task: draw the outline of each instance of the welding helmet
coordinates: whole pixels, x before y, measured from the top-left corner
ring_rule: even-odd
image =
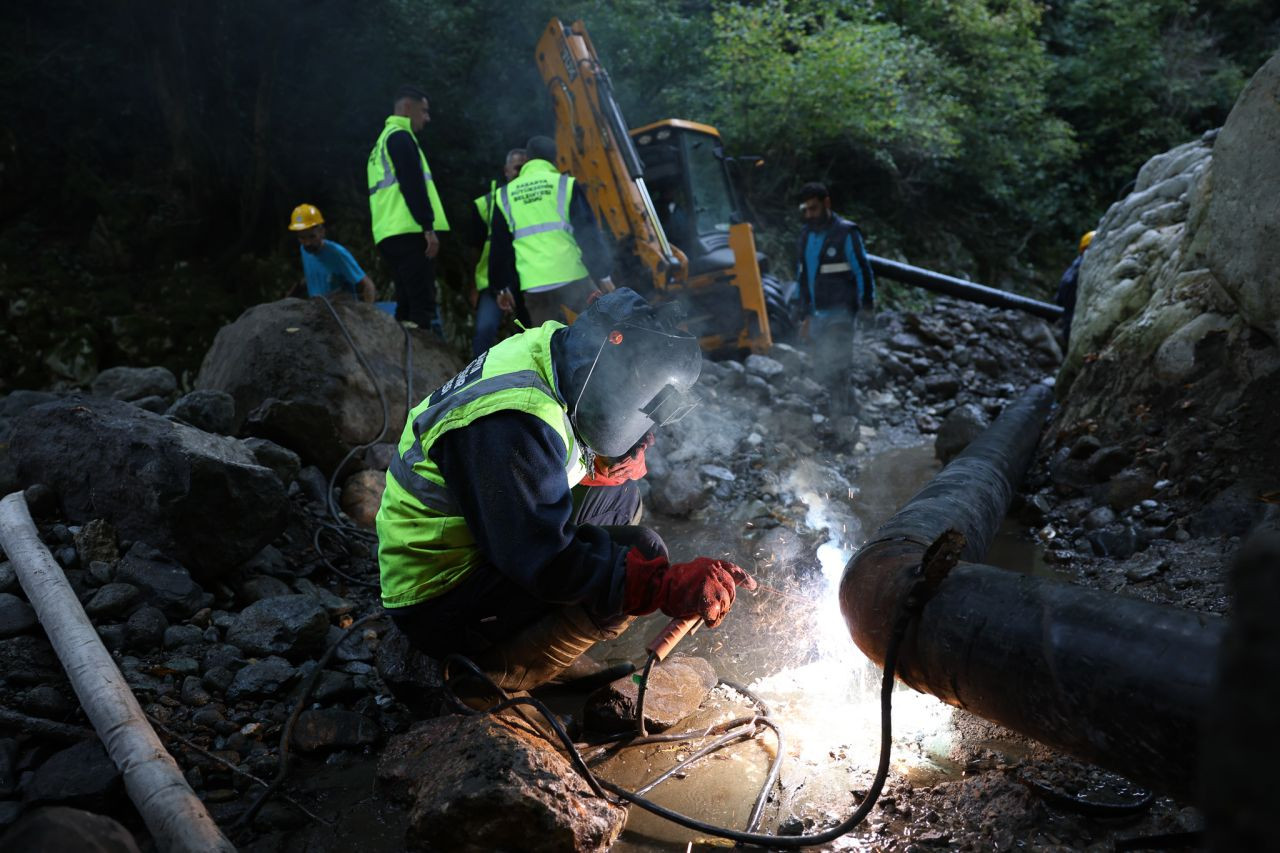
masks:
[[[598,455],[613,458],[624,456],[649,431],[683,417],[697,403],[689,391],[700,375],[701,353],[697,338],[675,326],[683,317],[679,306],[672,303],[655,308],[629,288],[620,288],[595,300],[563,333],[561,353],[565,361],[563,374],[569,386],[564,390],[570,418],[579,440]]]

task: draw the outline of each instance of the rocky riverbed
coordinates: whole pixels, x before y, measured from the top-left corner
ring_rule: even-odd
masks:
[[[363,838],[367,849],[399,850],[421,807],[407,808],[371,775],[373,760],[421,714],[388,653],[388,623],[374,620],[347,636],[318,675],[319,658],[353,620],[377,610],[371,540],[354,521],[369,519],[357,484],[347,490],[350,515],[330,512],[344,494],[294,450],[264,438],[237,438],[235,397],[210,388],[179,396],[173,377],[153,368],[103,374],[86,397],[18,392],[0,402],[9,444],[6,490],[23,485],[42,535],[159,732],[216,819],[248,850],[338,849]],[[1062,356],[1053,332],[1042,320],[939,299],[920,313],[883,312],[858,332],[856,364],[841,411],[805,348],[781,345],[770,355],[707,364],[700,385],[704,405],[659,440],[645,484],[650,519],[677,553],[710,547],[735,556],[792,602],[791,618],[805,620],[804,600],[820,601],[825,577],[884,520],[860,506],[868,475],[894,477],[875,463],[931,443],[942,460],[952,457],[1029,384],[1050,380]],[[1200,502],[1193,480],[1163,476],[1159,445],[1144,434],[1112,445],[1081,427],[1054,425],[1014,510],[1013,534],[1039,544],[1052,571],[1076,583],[1220,614],[1229,607],[1223,569],[1258,516],[1257,502],[1242,498]],[[1100,849],[1120,837],[1196,829],[1199,813],[1167,798],[1125,820],[1081,816],[1045,799],[1026,783],[1033,777],[1062,792],[1122,802],[1135,796],[1132,785],[958,711],[936,732],[914,731],[896,743],[897,754],[927,756],[930,769],[901,765],[868,823],[829,849]],[[91,733],[8,564],[0,564],[0,630],[4,707],[13,717],[0,744],[0,821],[6,826],[54,804],[113,818],[148,844],[114,768]],[[714,660],[721,676],[759,682],[821,659],[820,639],[765,614],[777,611],[745,600],[724,627],[688,647]],[[848,810],[869,781],[872,764],[851,733],[842,791],[830,783],[829,764],[797,751],[790,756],[765,826],[793,832],[820,826]],[[283,791],[312,815],[276,796],[245,827],[236,824],[279,766],[281,734],[304,684],[310,688],[289,743],[298,764]],[[207,541],[176,524],[153,536],[140,527],[148,501],[176,476],[198,488],[164,498],[172,516],[197,519]],[[119,445],[97,451],[107,470],[85,480],[94,463],[74,456],[77,417],[102,437],[119,430]],[[137,507],[105,506],[106,483],[133,470]],[[361,453],[359,485],[387,462],[386,442]],[[140,459],[140,435],[163,450],[160,477]],[[257,508],[250,519],[233,517],[233,506],[250,494]],[[77,484],[95,484],[96,504],[68,493]],[[624,832],[619,849],[647,849],[650,844]],[[62,724],[57,733],[32,728],[35,720]],[[737,651],[717,655],[717,635]],[[805,789],[807,773],[827,778]]]

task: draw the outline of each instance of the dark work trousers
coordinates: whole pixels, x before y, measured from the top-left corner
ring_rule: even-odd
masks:
[[[812,371],[818,382],[827,388],[830,400],[830,414],[836,417],[849,413],[852,399],[851,377],[856,341],[856,314],[840,311],[820,316],[813,316],[810,321],[810,337],[813,344],[812,355]]]
[[[503,313],[497,304],[496,299],[489,289],[479,290],[477,297],[475,325],[475,331],[473,339],[473,358],[490,349],[495,342],[502,319]]]
[[[540,618],[564,605],[541,601],[510,580],[491,564],[483,563],[471,571],[463,582],[443,595],[418,604],[389,610],[395,623],[415,647],[438,659],[452,652],[472,656],[514,635]],[[667,556],[666,544],[655,531],[645,527],[628,525],[639,507],[640,495],[636,482],[630,481],[621,485],[584,488],[574,519],[575,523],[601,525],[616,543],[637,548],[648,557]],[[603,624],[617,614],[592,614]]]
[[[435,267],[434,259],[425,256],[426,242],[422,232],[414,232],[386,237],[376,245],[391,269],[395,284],[396,307],[395,318],[399,321],[410,321],[425,329],[434,329],[436,324]]]
[[[496,297],[488,288],[478,291],[476,308],[475,331],[473,339],[473,358],[493,347],[502,324],[504,313],[497,305]],[[514,315],[524,328],[532,328],[532,323],[525,308],[522,296],[518,291],[515,295]]]

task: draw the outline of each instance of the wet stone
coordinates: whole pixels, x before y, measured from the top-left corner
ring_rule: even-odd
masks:
[[[17,741],[12,738],[0,738],[0,799],[11,797],[17,788],[18,781],[18,748]]]
[[[291,594],[292,590],[283,580],[267,575],[260,575],[248,578],[237,586],[236,591],[239,599],[246,603],[252,603],[264,599]]]
[[[517,850],[532,853],[572,850],[592,851],[608,849],[622,831],[627,811],[595,796],[563,757],[540,738],[525,734],[488,715],[464,717],[452,715],[418,723],[409,731],[393,738],[381,754],[377,774],[388,792],[411,796],[413,804],[404,847],[411,849],[465,850]]]
[[[294,587],[298,593],[310,596],[318,602],[324,608],[330,617],[337,617],[352,612],[355,608],[354,603],[335,594],[326,588],[315,584],[305,578],[299,578],[294,581]]]
[[[203,631],[195,625],[172,625],[165,630],[163,637],[163,646],[166,650],[180,648],[186,646],[193,646],[200,645],[203,640]]]
[[[226,691],[228,701],[236,701],[243,698],[275,696],[293,680],[297,671],[290,663],[281,657],[272,656],[260,661],[252,662],[237,672]],[[207,681],[212,671],[205,676]]]
[[[125,645],[125,629],[123,624],[113,624],[109,625],[98,625],[95,629],[100,639],[109,651],[116,652],[123,650]]]
[[[219,694],[225,694],[233,682],[235,677],[231,670],[220,666],[216,666],[206,670],[202,678],[202,684],[212,691]]]
[[[244,657],[240,650],[235,646],[223,643],[218,643],[207,649],[202,657],[202,669],[206,671],[215,668],[224,668],[230,670],[236,669],[245,663]]]
[[[323,646],[330,625],[328,613],[314,598],[304,595],[286,595],[261,600],[250,605],[237,616],[227,632],[227,641],[251,655],[268,655],[301,656],[320,650]]]
[[[48,642],[42,637],[26,634],[0,640],[0,679],[15,685],[33,685],[61,679],[62,671],[56,655]]]
[[[1090,511],[1083,520],[1083,525],[1086,529],[1097,530],[1104,528],[1116,521],[1117,517],[1115,512],[1108,506],[1099,506]]]
[[[732,482],[736,480],[736,475],[729,469],[722,466],[710,464],[706,464],[699,467],[700,473],[705,477],[721,481]]]
[[[167,409],[165,413],[203,431],[223,435],[232,435],[235,428],[235,401],[231,394],[222,391],[207,389],[201,389],[189,393],[179,398]]]
[[[646,727],[654,731],[662,731],[675,725],[696,711],[718,680],[710,663],[702,658],[675,654],[662,663],[655,664],[649,676],[644,708]],[[639,686],[630,675],[599,689],[588,698],[584,716],[585,725],[593,731],[614,732],[635,728]]]
[[[133,545],[117,567],[115,576],[119,582],[131,583],[140,589],[145,600],[163,611],[172,618],[185,619],[204,606],[205,593],[183,566],[142,542]]]
[[[75,705],[56,688],[51,685],[45,684],[32,687],[24,696],[22,702],[23,709],[34,716],[57,720],[62,718],[74,711]]]
[[[25,601],[10,593],[0,593],[0,637],[10,637],[27,632],[34,628],[38,622],[34,609]]]
[[[357,630],[346,637],[338,647],[335,653],[335,659],[339,661],[357,661],[370,662],[374,660],[374,649],[367,643],[364,631]],[[330,626],[325,645],[330,646],[337,642],[344,633],[344,629],[334,626]]]
[[[125,639],[126,647],[134,650],[145,651],[160,647],[163,642],[164,633],[168,626],[168,622],[163,613],[157,607],[143,606],[131,614],[125,625]]]
[[[362,691],[356,686],[356,678],[349,674],[325,669],[319,676],[312,692],[312,697],[315,702],[323,704],[347,701],[360,697]]]
[[[744,366],[747,373],[767,380],[771,380],[786,373],[786,368],[782,363],[770,357],[758,354],[751,354],[745,359]]]
[[[93,739],[81,742],[54,754],[38,768],[24,789],[25,800],[34,803],[68,803],[90,808],[106,809],[123,794],[123,788],[120,773],[98,740]]]
[[[114,578],[114,571],[113,566],[109,563],[102,561],[95,560],[87,563],[87,573],[97,585],[102,586],[111,582]]]
[[[301,467],[300,457],[291,450],[266,439],[253,437],[244,439],[243,443],[254,457],[258,464],[272,471],[284,486],[290,485],[297,477]]]
[[[191,721],[194,725],[213,730],[217,725],[225,721],[221,710],[219,706],[205,706],[192,714]],[[188,701],[185,697],[187,690],[184,682],[183,693],[184,697],[183,701]],[[191,701],[187,704],[194,704]]]
[[[103,519],[92,519],[83,525],[74,535],[74,541],[81,565],[87,566],[94,561],[113,563],[120,557],[114,528]]]
[[[381,735],[381,730],[375,721],[357,712],[331,708],[305,711],[299,716],[292,735],[294,745],[306,752],[328,749],[358,748],[377,743]]]
[[[699,474],[685,467],[674,469],[670,476],[660,484],[653,484],[650,499],[654,510],[675,517],[686,517],[709,502],[710,496]]]
[[[177,391],[177,382],[173,373],[164,367],[132,367],[122,366],[107,369],[98,374],[91,383],[90,389],[94,396],[124,401],[135,401],[148,397],[169,397]]]
[[[1130,568],[1125,572],[1126,579],[1132,582],[1141,582],[1155,578],[1161,573],[1157,565],[1144,565]]]
[[[35,809],[29,812],[9,829],[0,840],[0,848],[11,851],[74,851],[78,853],[139,853],[139,848],[131,833],[117,821],[104,815],[78,809],[58,806]],[[15,820],[23,810],[21,803],[0,803],[0,807],[11,805],[16,806],[0,817],[0,826]]]
[[[210,694],[204,689],[201,679],[194,676],[187,676],[183,680],[179,696],[180,700],[188,706],[199,707],[208,704],[211,700]]]
[[[58,511],[58,497],[51,487],[42,483],[36,483],[29,486],[23,491],[24,497],[33,518],[37,520],[47,519]]]
[[[100,587],[85,605],[86,614],[95,619],[111,619],[123,617],[141,597],[141,591],[134,584],[113,582]]]
[[[1110,479],[1126,467],[1132,460],[1131,454],[1123,448],[1118,446],[1108,446],[1100,449],[1088,459],[1088,471],[1091,478],[1097,482],[1104,482]]]
[[[1134,554],[1138,548],[1138,541],[1136,532],[1132,527],[1125,526],[1118,529],[1114,528],[1092,531],[1087,537],[1094,553],[1098,556],[1113,557],[1117,559],[1125,559]]]

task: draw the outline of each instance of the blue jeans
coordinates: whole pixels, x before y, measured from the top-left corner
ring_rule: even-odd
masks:
[[[495,298],[489,289],[479,291],[476,308],[475,331],[473,342],[473,357],[478,356],[493,346],[504,314],[497,304]]]

